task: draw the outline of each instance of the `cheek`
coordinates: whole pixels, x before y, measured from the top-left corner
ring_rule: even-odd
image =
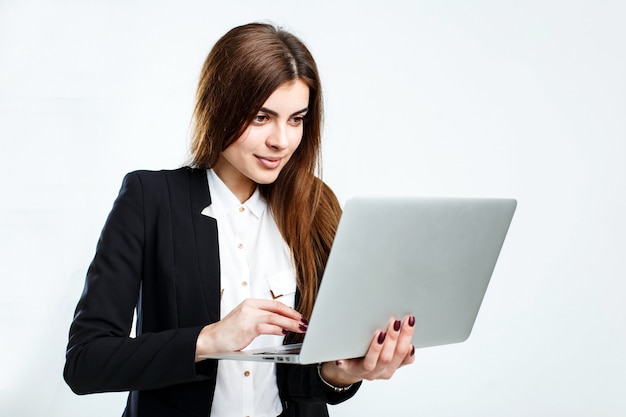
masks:
[[[249,141],[251,130],[249,127],[244,133],[235,140],[230,146],[234,146],[240,148],[246,148]]]
[[[292,152],[296,150],[300,145],[302,141],[303,135],[303,131],[304,130],[300,129],[296,132],[294,132],[294,134],[290,141],[292,149]]]
[[[292,147],[289,154],[289,161],[293,159],[295,154],[296,156],[299,152],[299,149],[302,145],[302,138],[300,135],[297,139],[292,142]],[[298,159],[297,156],[296,159]]]
[[[238,138],[222,152],[227,155],[232,159],[240,159],[254,150],[255,146],[255,135],[251,133],[249,128]]]

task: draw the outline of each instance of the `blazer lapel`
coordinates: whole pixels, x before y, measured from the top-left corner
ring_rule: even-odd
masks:
[[[206,171],[197,169],[190,169],[190,198],[191,216],[195,234],[196,248],[202,286],[205,297],[210,323],[220,320],[220,290],[221,286],[220,279],[219,254],[217,223],[215,219],[200,214],[204,208],[211,204],[211,200]]]

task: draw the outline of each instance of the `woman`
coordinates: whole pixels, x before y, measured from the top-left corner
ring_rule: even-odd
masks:
[[[322,112],[321,86],[315,63],[308,49],[294,35],[265,24],[251,24],[232,29],[216,43],[205,62],[198,87],[191,166],[171,171],[128,173],[103,230],[70,331],[64,377],[75,393],[130,391],[124,416],[327,416],[326,403],[336,404],[353,396],[363,379],[389,378],[397,368],[413,362],[414,349],[410,343],[415,318],[392,319],[388,328],[375,336],[365,357],[311,366],[202,360],[199,355],[302,340],[340,216],[339,203],[330,189],[315,176],[319,155]],[[137,310],[136,337],[129,337],[135,306]]]

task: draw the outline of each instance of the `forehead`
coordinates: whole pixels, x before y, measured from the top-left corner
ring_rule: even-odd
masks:
[[[296,80],[283,83],[269,96],[263,105],[263,107],[271,109],[278,112],[280,110],[290,112],[299,111],[307,108],[309,100],[309,87],[305,82],[297,78]]]

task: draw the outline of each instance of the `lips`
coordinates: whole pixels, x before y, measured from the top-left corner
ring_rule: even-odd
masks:
[[[280,166],[281,160],[281,158],[256,156],[257,159],[262,166],[268,169],[274,169]]]

